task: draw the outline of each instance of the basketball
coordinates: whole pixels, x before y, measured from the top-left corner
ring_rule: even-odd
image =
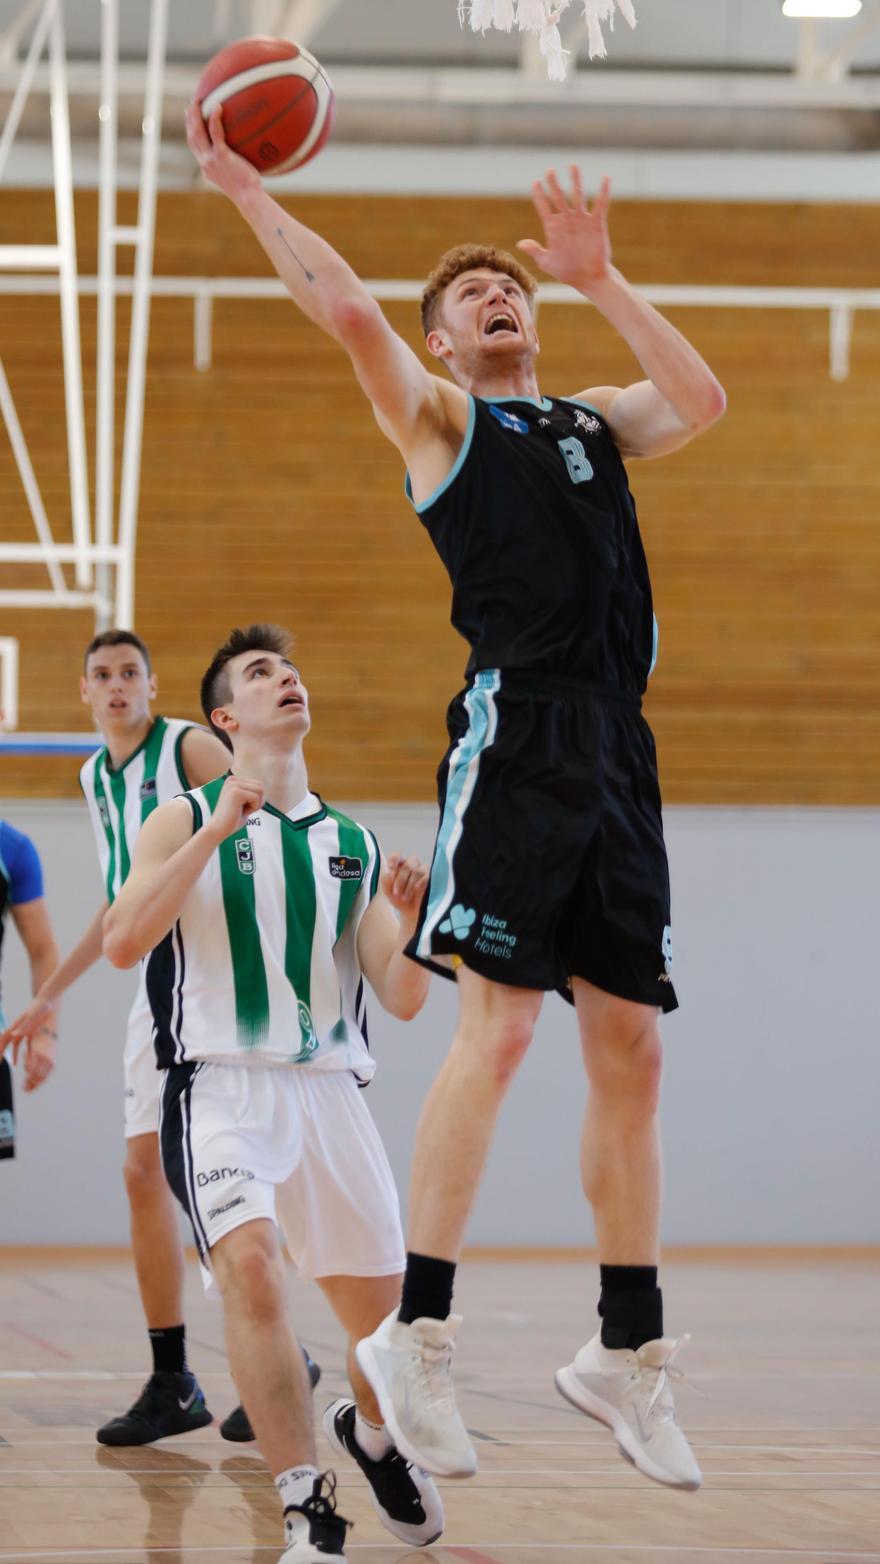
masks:
[[[334,93],[327,75],[313,55],[289,41],[256,35],[233,43],[220,50],[204,68],[196,93],[206,122],[215,108],[222,106],[224,131],[228,145],[265,175],[279,175],[303,166],[320,152],[330,135],[334,114]]]

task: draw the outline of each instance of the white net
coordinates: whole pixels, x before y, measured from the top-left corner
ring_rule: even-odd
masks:
[[[538,36],[540,52],[546,57],[550,79],[560,81],[566,78],[568,52],[564,47],[558,23],[573,0],[459,0],[459,16],[462,23],[470,26],[471,30],[483,32],[491,28],[509,32],[516,26],[523,32],[535,32]],[[636,16],[632,0],[582,0],[587,28],[590,58],[604,58],[607,52],[604,35],[604,24],[608,23],[613,30],[614,16],[618,9],[631,28],[636,26]]]

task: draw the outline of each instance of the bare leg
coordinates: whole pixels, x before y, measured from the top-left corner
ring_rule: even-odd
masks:
[[[161,1163],[158,1134],[145,1134],[127,1139],[124,1176],[130,1209],[131,1237],[136,1274],[146,1322],[150,1329],[166,1329],[183,1323],[184,1255],[178,1217],[178,1206],[167,1183]]]
[[[318,1279],[318,1283],[348,1336],[347,1362],[350,1380],[359,1412],[368,1422],[381,1424],[383,1420],[380,1408],[368,1381],[357,1363],[354,1348],[360,1338],[370,1335],[400,1302],[402,1276],[366,1278],[346,1276],[331,1276]]]
[[[662,1173],[658,1117],[662,1049],[655,1007],[623,1001],[577,978],[573,983],[585,1063],[590,1085],[583,1130],[581,1165],[584,1191],[593,1209],[600,1260],[609,1265],[654,1266],[658,1264]]]
[[[307,1371],[288,1316],[284,1269],[275,1224],[262,1218],[245,1224],[224,1236],[211,1250],[211,1259],[224,1302],[226,1342],[231,1371],[265,1459],[273,1476],[298,1465],[317,1464],[311,1398]]]
[[[489,981],[463,967],[458,972],[460,1004],[459,1023],[451,1049],[425,1101],[417,1129],[411,1180],[409,1247],[413,1252],[457,1262],[467,1222],[490,1148],[501,1103],[529,1045],[544,996],[539,991],[509,987]]]

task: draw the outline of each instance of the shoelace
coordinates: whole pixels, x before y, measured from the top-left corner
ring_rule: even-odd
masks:
[[[422,1341],[419,1351],[413,1353],[413,1361],[418,1365],[420,1381],[430,1395],[435,1407],[451,1413],[455,1405],[451,1379],[452,1345],[437,1347]]]
[[[321,1475],[317,1492],[313,1491],[312,1495],[299,1507],[310,1520],[334,1521],[347,1529],[352,1523],[345,1521],[337,1512],[337,1480],[335,1472],[328,1472]]]
[[[638,1375],[656,1373],[656,1383],[646,1409],[646,1415],[650,1416],[663,1393],[668,1390],[671,1392],[670,1380],[684,1381],[686,1376],[680,1369],[674,1366],[674,1361],[678,1354],[688,1346],[691,1339],[688,1333],[674,1342],[665,1362],[658,1367],[644,1365],[640,1367]],[[662,1405],[660,1409],[667,1417],[676,1417],[671,1398],[667,1405]]]
[[[161,1410],[161,1392],[151,1376],[144,1384],[138,1397],[125,1415],[130,1416],[135,1414],[145,1417],[157,1413]]]

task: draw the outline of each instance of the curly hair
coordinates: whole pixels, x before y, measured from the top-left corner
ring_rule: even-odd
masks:
[[[512,253],[490,246],[474,244],[462,244],[446,252],[440,259],[428,278],[421,299],[421,316],[423,329],[426,336],[437,326],[443,294],[449,285],[464,272],[479,269],[487,269],[509,277],[519,284],[532,305],[538,285],[534,277]]]

